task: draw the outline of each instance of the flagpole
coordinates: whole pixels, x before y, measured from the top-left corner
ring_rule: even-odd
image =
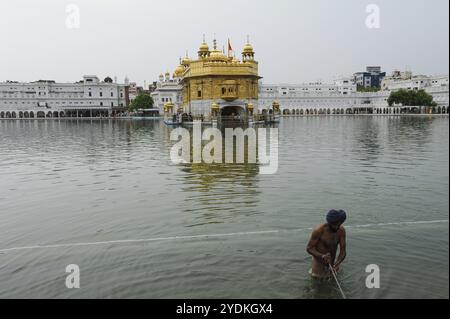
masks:
[[[228,49],[227,47],[228,51],[228,56],[230,59],[231,55],[232,50],[233,51],[231,46],[231,42],[229,38],[228,39]]]

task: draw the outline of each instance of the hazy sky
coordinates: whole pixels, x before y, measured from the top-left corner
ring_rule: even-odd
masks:
[[[77,82],[84,74],[117,77],[120,83],[125,76],[141,84],[155,80],[160,73],[174,70],[180,57],[188,50],[190,57],[195,56],[204,35],[210,43],[215,33],[221,49],[230,36],[234,48],[239,56],[248,34],[256,52],[256,58],[260,63],[260,73],[266,83],[300,83],[321,80],[326,82],[364,69],[366,65],[381,65],[386,72],[407,67],[415,73],[428,74],[449,74],[449,0],[262,0],[158,0],[0,0],[0,81],[10,80],[27,81],[41,79],[52,79],[63,82]],[[380,9],[380,28],[366,28],[367,4],[377,4]],[[69,3],[77,5],[80,11],[79,28],[66,28],[67,17],[66,8]]]

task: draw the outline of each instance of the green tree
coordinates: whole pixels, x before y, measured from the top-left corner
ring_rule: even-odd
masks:
[[[131,111],[135,111],[141,109],[145,109],[152,108],[154,104],[154,100],[153,99],[149,94],[145,93],[140,93],[132,102],[129,106],[129,110]]]
[[[436,104],[433,100],[432,96],[423,90],[411,90],[401,89],[396,91],[392,91],[387,101],[390,107],[395,104],[400,104],[404,106],[436,106]]]

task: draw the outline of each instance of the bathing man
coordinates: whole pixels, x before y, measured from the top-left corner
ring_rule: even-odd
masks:
[[[337,272],[340,266],[346,257],[346,231],[343,225],[347,218],[346,212],[342,210],[331,210],[326,217],[327,223],[319,225],[314,229],[307,247],[307,251],[312,257],[312,264],[311,275],[315,278],[327,278],[331,276],[329,265],[331,265],[335,270]],[[339,245],[339,256],[336,258],[338,247]]]

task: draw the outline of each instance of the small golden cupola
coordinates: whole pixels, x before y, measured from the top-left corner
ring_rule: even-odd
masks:
[[[255,53],[253,49],[253,47],[250,43],[249,39],[247,39],[247,42],[244,47],[243,50],[242,54],[243,60],[244,61],[254,60],[254,57]]]
[[[201,43],[198,53],[199,58],[205,58],[209,56],[210,54],[209,47],[205,40],[205,36],[203,39],[202,45]]]
[[[189,67],[189,66],[191,63],[192,62],[189,57],[187,52],[186,51],[186,55],[181,61],[181,65],[185,68]]]
[[[180,65],[181,66],[178,66],[175,70],[173,77],[175,78],[179,78],[182,77],[182,76],[184,72],[184,68]]]
[[[182,64],[182,60],[180,57],[180,65],[177,66],[174,72],[173,77],[174,78],[178,78],[182,77],[182,76],[184,72],[184,68]]]

